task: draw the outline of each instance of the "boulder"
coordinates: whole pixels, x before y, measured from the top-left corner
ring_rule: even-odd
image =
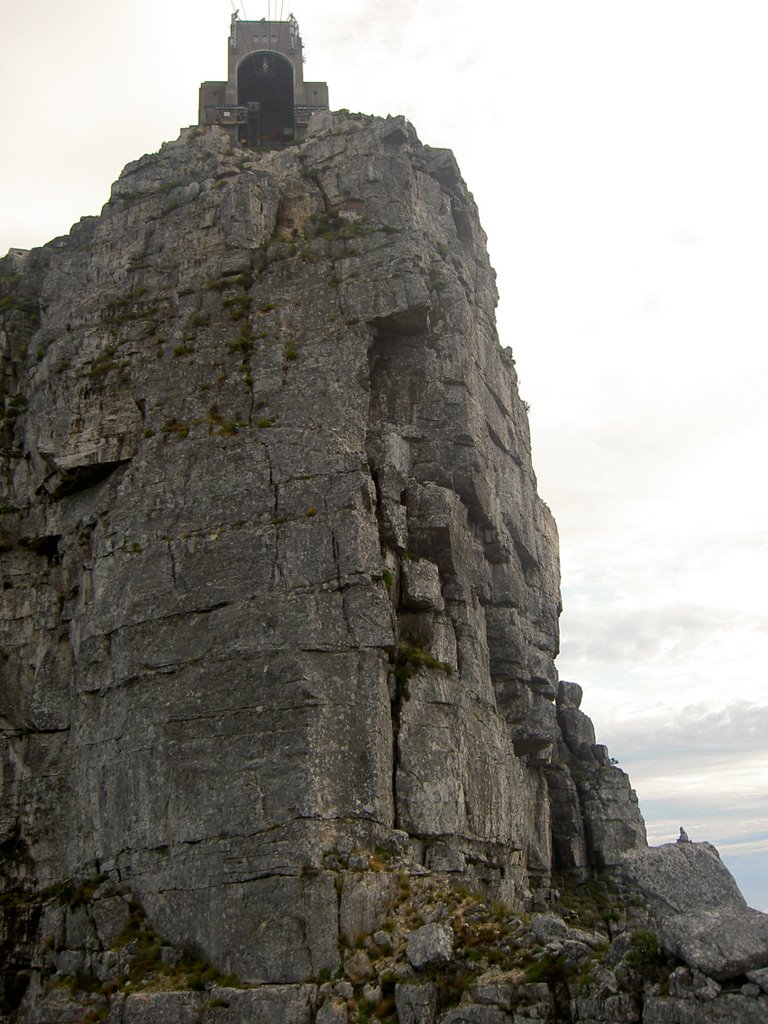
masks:
[[[643,1024],[764,1024],[768,1017],[768,999],[763,998],[759,999],[749,998],[737,993],[724,993],[716,999],[706,1002],[695,999],[683,999],[653,996],[646,1000],[643,1009]]]
[[[442,966],[450,962],[453,957],[453,932],[449,925],[435,922],[423,926],[410,935],[405,953],[412,966],[418,970],[433,966]]]
[[[711,844],[679,841],[658,847],[630,852],[623,857],[620,869],[624,876],[646,896],[659,928],[660,941],[665,952],[682,960],[690,967],[718,981],[724,981],[768,966],[768,915],[749,909],[732,876]]]
[[[401,983],[396,986],[395,995],[398,1024],[435,1024],[437,1013],[437,986],[433,983],[420,984],[414,983]]]
[[[747,971],[747,977],[750,982],[758,985],[763,992],[768,993],[768,968],[761,969]]]
[[[405,608],[412,610],[432,610],[441,611],[444,607],[438,566],[425,559],[407,559],[403,561],[402,572],[402,602]]]
[[[510,1016],[497,1007],[485,1005],[470,1005],[458,1006],[450,1011],[442,1018],[441,1024],[509,1024]]]
[[[556,699],[558,710],[571,709],[579,709],[583,696],[583,688],[579,684],[563,680],[559,680]]]
[[[739,912],[746,908],[746,903],[729,871],[721,861],[716,849],[709,843],[677,842],[628,852],[621,859],[620,871],[646,895],[653,911],[661,919],[671,914],[703,910],[729,910]]]
[[[545,945],[553,940],[565,938],[568,930],[566,923],[561,918],[554,914],[534,914],[531,920],[531,930],[536,939],[540,944]]]
[[[661,923],[660,936],[662,949],[718,981],[725,981],[745,974],[749,971],[768,967],[768,915],[749,908],[735,910],[719,909],[701,910],[667,916]]]

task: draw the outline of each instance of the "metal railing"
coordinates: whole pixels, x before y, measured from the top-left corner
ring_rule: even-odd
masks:
[[[232,106],[205,106],[205,124],[232,124],[247,123],[247,107],[234,105]]]
[[[205,123],[227,125],[248,123],[248,107],[239,105],[230,105],[220,106],[205,106]],[[295,105],[294,112],[296,122],[303,125],[307,124],[312,114],[318,111],[327,110],[327,105]]]
[[[302,124],[307,124],[312,114],[316,112],[329,109],[327,105],[316,105],[312,106],[308,105],[296,105],[294,108],[295,117],[296,121]]]

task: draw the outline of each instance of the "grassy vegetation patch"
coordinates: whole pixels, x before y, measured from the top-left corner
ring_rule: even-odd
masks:
[[[248,357],[252,354],[255,344],[255,337],[252,331],[245,326],[238,337],[228,342],[228,352],[235,354],[239,354],[244,357]]]
[[[161,429],[164,434],[175,436],[180,439],[185,439],[189,436],[190,424],[185,422],[181,422],[174,417],[165,422]]]
[[[452,670],[450,665],[437,659],[421,647],[401,644],[398,649],[395,665],[395,674],[398,680],[406,680],[421,668],[436,669],[450,674]]]

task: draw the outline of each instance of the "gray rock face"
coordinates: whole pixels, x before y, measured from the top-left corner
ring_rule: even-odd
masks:
[[[579,792],[585,829],[585,836],[591,864],[602,867],[615,867],[627,851],[645,848],[646,840],[645,825],[640,812],[636,794],[631,787],[629,777],[619,768],[605,765],[596,769],[584,768],[577,776],[576,781]]]
[[[309,1024],[313,1019],[313,1000],[314,990],[311,986],[281,987],[266,986],[258,990],[244,991],[233,989],[218,989],[215,1001],[197,993],[158,992],[128,996],[123,1005],[120,1020],[129,1024],[196,1024],[203,1013],[215,1020],[215,1012],[230,1024],[273,1024],[278,1020],[283,1024]]]
[[[339,942],[379,928],[393,896],[392,881],[365,877],[378,847],[417,867],[457,875],[518,907],[548,883],[553,866],[586,871],[646,842],[627,778],[600,755],[574,685],[557,686],[559,577],[556,526],[536,492],[527,421],[510,352],[499,347],[494,324],[495,285],[475,207],[450,153],[422,146],[406,120],[328,116],[302,145],[275,152],[232,152],[222,134],[194,130],[126,168],[103,212],[43,248],[0,261],[0,510],[2,687],[0,691],[0,834],[3,892],[24,893],[106,872],[128,884],[168,942],[196,947],[222,970],[262,984],[299,983],[340,968]],[[3,944],[21,975],[39,923],[31,913],[5,920]],[[90,921],[66,916],[77,958],[89,956]],[[95,926],[114,940],[125,911],[105,899]]]
[[[562,739],[560,752],[566,761],[571,760],[602,763],[595,749],[596,742],[594,728],[589,718],[579,710],[583,695],[582,687],[578,684],[561,680],[558,685],[556,704],[557,719]]]
[[[394,904],[397,892],[397,879],[391,872],[347,872],[343,878],[339,905],[339,935],[350,946],[355,944],[359,937],[372,934],[379,927]]]
[[[553,859],[556,867],[577,878],[584,878],[591,867],[612,868],[619,864],[627,851],[642,850],[647,846],[645,828],[635,793],[626,774],[612,763],[604,746],[596,744],[593,724],[580,709],[582,689],[578,684],[560,681],[555,705],[558,726],[557,761],[545,769],[552,818],[551,829]]]

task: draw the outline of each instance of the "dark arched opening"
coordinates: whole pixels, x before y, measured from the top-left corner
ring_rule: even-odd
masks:
[[[275,144],[290,141],[294,138],[294,70],[289,60],[276,52],[260,51],[249,55],[240,63],[237,73],[238,105],[248,107],[247,140],[248,145]]]

